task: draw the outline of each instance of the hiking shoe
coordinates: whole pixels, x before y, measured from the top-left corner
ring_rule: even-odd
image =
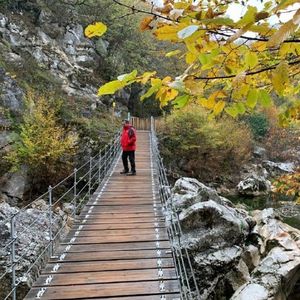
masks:
[[[135,176],[136,174],[135,170],[134,172],[127,173],[126,175],[129,176]]]
[[[119,173],[121,174],[128,174],[130,172],[128,171],[124,170]]]

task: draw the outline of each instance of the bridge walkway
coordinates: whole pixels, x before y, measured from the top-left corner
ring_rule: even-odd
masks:
[[[163,209],[156,188],[156,177],[152,159],[149,132],[139,130],[136,155],[137,176],[125,176],[120,174],[122,163],[120,157],[104,185],[98,188],[82,211],[68,235],[61,243],[53,256],[29,292],[25,299],[70,299],[151,300],[174,300],[180,299],[180,293],[179,282],[175,268],[164,218]]]

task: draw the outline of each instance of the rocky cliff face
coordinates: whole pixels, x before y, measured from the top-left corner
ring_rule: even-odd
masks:
[[[40,10],[38,16],[34,19],[31,13],[21,10],[0,15],[0,46],[4,63],[13,63],[15,70],[23,68],[29,69],[28,63],[33,62],[32,67],[36,66],[40,70],[50,73],[55,81],[62,86],[60,87],[67,95],[85,99],[93,102],[97,102],[96,91],[96,83],[93,78],[97,77],[94,72],[99,66],[101,58],[96,52],[96,46],[92,41],[84,37],[82,25],[77,23],[59,23],[54,18],[50,11],[45,8]],[[12,101],[14,96],[18,96],[21,93],[12,89],[10,97],[6,97],[6,101],[2,99],[2,105],[16,106],[16,101]]]
[[[171,200],[173,206],[177,211],[183,232],[181,242],[189,251],[192,257],[201,295],[201,300],[216,300],[225,299],[240,300],[253,299],[258,300],[299,299],[300,265],[300,231],[288,225],[284,224],[271,208],[253,212],[251,216],[247,211],[236,207],[227,199],[219,196],[216,191],[191,178],[181,178],[176,183],[173,189],[174,195]]]
[[[75,105],[69,105],[77,114],[90,118],[97,107],[105,111],[107,108],[97,96],[97,89],[102,81],[101,66],[107,51],[108,43],[103,40],[93,41],[84,37],[84,30],[76,9],[71,5],[66,8],[58,1],[30,0],[8,1],[6,6],[1,3],[0,8],[0,160],[0,202],[5,201],[14,205],[21,199],[26,189],[26,168],[19,174],[9,174],[1,157],[9,149],[10,141],[9,137],[15,124],[19,121],[24,109],[24,97],[27,89],[34,89],[56,95],[65,101]],[[122,110],[127,109],[121,104],[117,106]]]

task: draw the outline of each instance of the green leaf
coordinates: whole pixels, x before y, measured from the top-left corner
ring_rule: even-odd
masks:
[[[197,25],[191,25],[179,31],[177,34],[180,39],[185,39],[189,37],[198,30],[199,26]]]
[[[220,18],[206,19],[201,19],[201,22],[204,24],[210,24],[221,25],[225,25],[229,26],[234,25],[234,21],[229,18],[225,18],[219,17]]]
[[[245,62],[247,67],[252,69],[253,68],[258,64],[258,58],[256,53],[254,52],[247,52],[245,56]]]
[[[139,71],[135,70],[130,73],[121,75],[120,74],[117,78],[118,80],[123,82],[124,83],[128,83],[130,81],[135,80],[138,72]]]
[[[140,99],[143,101],[144,100],[147,98],[149,98],[152,94],[153,96],[153,93],[157,92],[161,86],[161,84],[157,84],[153,86],[143,95],[142,95]]]
[[[118,80],[114,80],[114,81],[109,82],[100,87],[98,91],[98,96],[104,95],[113,94],[118,90],[123,88],[125,85],[124,83]]]
[[[206,65],[208,62],[208,56],[206,54],[202,53],[198,56],[200,62],[202,65]]]
[[[237,117],[239,113],[236,107],[234,106],[229,107],[225,108],[226,113],[233,117],[234,118],[236,118]]]
[[[262,89],[259,92],[259,96],[261,105],[264,107],[270,107],[272,104],[272,100],[269,94],[266,90]]]
[[[239,114],[244,114],[246,111],[245,105],[243,103],[239,102],[235,104],[237,110]]]
[[[190,95],[181,95],[183,96],[179,96],[175,99],[174,99],[173,103],[175,108],[183,108],[188,102],[190,98]]]
[[[256,106],[258,98],[258,91],[255,89],[251,89],[248,93],[246,103],[246,105],[252,109]]]
[[[238,20],[237,24],[240,26],[243,26],[248,24],[256,22],[255,21],[255,17],[257,12],[257,8],[253,6],[248,6],[247,12],[245,14],[239,22]]]

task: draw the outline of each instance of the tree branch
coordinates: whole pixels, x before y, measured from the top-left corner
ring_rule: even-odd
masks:
[[[136,6],[131,6],[121,2],[118,0],[111,0],[115,3],[119,5],[127,8],[133,11],[134,12],[150,15],[154,16],[154,17],[163,19],[169,21],[174,22],[178,22],[175,20],[173,20],[169,18],[153,12],[153,10],[149,11],[147,11],[134,7]]]
[[[232,74],[234,75],[229,75],[221,76],[209,77],[195,76],[191,75],[196,79],[201,80],[209,80],[224,79],[228,79],[236,77],[239,74]],[[267,67],[254,71],[245,72],[245,76],[249,76],[258,74],[264,72],[268,71],[273,70],[280,64],[278,62],[277,64]],[[300,64],[300,60],[295,60],[297,61],[289,62],[288,65],[291,65],[289,66]]]
[[[243,36],[243,35],[238,38],[240,38],[253,41],[257,41],[268,42],[269,39],[265,38],[253,37]],[[209,33],[223,36],[231,38],[231,34],[227,34],[222,32],[217,31],[207,30]],[[300,39],[291,39],[283,41],[283,43],[299,43],[300,41]]]

